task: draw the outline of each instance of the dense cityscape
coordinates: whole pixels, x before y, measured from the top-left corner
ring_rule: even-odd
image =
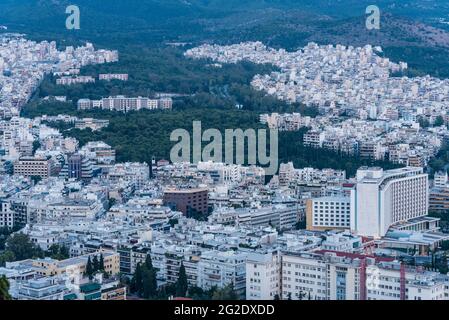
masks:
[[[306,126],[311,129],[304,137],[304,144],[318,147],[323,147],[353,155],[358,154],[362,157],[419,167],[426,167],[429,160],[437,154],[449,132],[447,126],[449,120],[446,108],[449,97],[449,81],[430,77],[392,77],[392,74],[407,69],[407,64],[402,62],[397,64],[376,54],[382,52],[381,48],[368,45],[362,48],[340,46],[321,46],[311,43],[301,50],[296,52],[270,49],[259,42],[255,43],[243,43],[226,47],[206,45],[188,50],[185,56],[193,58],[207,58],[222,63],[235,63],[245,60],[260,64],[272,64],[280,68],[282,72],[275,72],[269,75],[256,75],[251,83],[253,87],[293,103],[299,101],[318,107],[321,115],[313,119],[299,114],[273,114],[261,116],[261,121],[278,130],[294,131]]]
[[[175,115],[182,99],[205,98],[200,94],[143,90],[148,95],[137,94],[124,86],[137,80],[131,69],[122,68],[120,50],[107,49],[90,42],[77,47],[53,41],[35,41],[20,33],[0,33],[0,300],[381,300],[449,300],[449,179],[448,175],[449,113],[449,79],[429,75],[409,76],[409,63],[390,60],[381,46],[370,44],[360,47],[336,43],[323,46],[311,41],[295,51],[271,47],[260,41],[242,42],[233,45],[205,44],[197,45],[175,44],[183,50],[178,58],[197,63],[217,72],[229,65],[248,63],[273,67],[272,73],[254,75],[248,86],[254,96],[271,97],[291,109],[256,112],[259,128],[284,133],[301,134],[298,143],[319,154],[325,150],[373,165],[360,166],[355,174],[328,166],[298,167],[293,159],[280,162],[276,175],[268,175],[264,165],[224,163],[219,161],[177,162],[155,156],[149,161],[118,161],[123,145],[108,143],[105,139],[89,140],[90,134],[100,134],[118,118],[127,123],[134,114]],[[27,117],[22,113],[33,103],[37,106],[69,106],[71,111]],[[40,95],[55,88],[66,95]],[[233,102],[233,110],[245,111],[245,104]],[[230,96],[227,83],[219,94]],[[82,142],[72,135],[74,130],[85,138]],[[136,134],[142,125],[137,122],[131,134]],[[316,115],[308,114],[298,107],[316,111]],[[379,167],[377,163],[387,163],[393,167]],[[83,90],[99,85],[98,91]],[[207,139],[200,135],[200,147]],[[213,109],[204,109],[203,113],[214,113]]]

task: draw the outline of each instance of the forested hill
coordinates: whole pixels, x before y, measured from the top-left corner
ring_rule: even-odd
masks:
[[[414,0],[379,0],[375,3],[380,7],[382,14],[393,14],[395,18],[384,22],[380,31],[368,33],[364,29],[364,17],[366,7],[372,4],[370,0],[190,0],[77,0],[76,5],[81,9],[81,30],[72,31],[65,29],[66,7],[74,2],[70,0],[1,0],[0,5],[0,25],[6,25],[13,31],[25,32],[31,36],[42,39],[87,40],[101,42],[105,45],[109,43],[159,43],[169,41],[183,41],[192,42],[212,41],[231,42],[258,39],[274,45],[294,48],[307,41],[330,42],[335,36],[340,42],[342,38],[355,45],[371,42],[385,46],[391,44],[391,38],[402,40],[407,39],[411,42],[423,42],[428,45],[424,39],[429,30],[422,33],[410,27],[410,23],[396,17],[412,17],[414,21],[422,21],[428,24],[435,22],[438,17],[447,16],[449,12],[449,0],[430,1]],[[433,23],[441,28],[447,25]]]

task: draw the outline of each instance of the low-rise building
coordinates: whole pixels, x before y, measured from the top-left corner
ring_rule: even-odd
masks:
[[[18,283],[18,289],[17,300],[63,300],[64,294],[66,287],[59,282],[57,278],[45,277],[43,278],[26,280]]]
[[[110,74],[99,74],[99,80],[109,81],[113,80],[128,81],[128,74],[112,74],[108,73]]]

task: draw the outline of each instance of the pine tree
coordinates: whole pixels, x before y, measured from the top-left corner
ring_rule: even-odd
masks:
[[[188,289],[188,285],[186,271],[182,261],[181,264],[179,271],[179,275],[178,279],[176,283],[176,296],[179,297],[185,297]]]
[[[9,300],[11,300],[11,297],[9,293],[9,287],[10,289],[9,283],[5,276],[1,276],[3,277],[0,277],[0,301]]]
[[[90,257],[89,255],[86,267],[86,275],[90,278],[88,279],[92,280],[94,271]]]

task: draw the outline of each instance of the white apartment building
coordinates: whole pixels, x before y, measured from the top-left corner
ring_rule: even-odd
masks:
[[[242,166],[229,164],[212,162],[211,160],[207,162],[199,162],[196,168],[200,171],[203,171],[209,173],[216,183],[227,184],[227,185],[235,183],[241,181],[243,168]]]
[[[121,181],[125,181],[134,182],[137,188],[141,188],[148,181],[150,174],[149,166],[145,163],[121,163],[115,165],[111,167],[107,175],[108,180],[115,183]]]
[[[82,118],[84,119],[79,119],[75,120],[75,128],[82,130],[89,128],[93,131],[99,130],[108,126],[109,124],[109,120],[105,120],[90,118]]]
[[[0,205],[0,228],[6,227],[11,228],[15,227],[14,226],[14,213],[15,212],[10,209],[10,203],[8,202],[1,202]]]
[[[148,98],[136,97],[138,98],[129,98],[122,96],[118,96],[116,97],[102,98],[102,108],[108,110],[113,110],[117,111],[126,112],[133,110],[139,110],[148,106]]]
[[[87,110],[92,108],[92,101],[89,99],[79,99],[77,103],[77,106],[78,110]]]
[[[157,100],[158,102],[158,108],[164,110],[168,109],[172,109],[173,105],[173,101],[172,98],[162,98]]]
[[[250,253],[247,258],[246,265],[246,300],[274,300],[277,296],[279,299],[281,295],[280,288],[281,281],[280,280],[280,266],[280,253],[276,251],[263,254],[261,253]]]
[[[265,175],[264,169],[259,167],[253,166],[247,167],[239,165],[222,163],[220,162],[207,161],[205,162],[199,162],[197,165],[197,169],[199,172],[208,174],[211,178],[215,184],[233,185],[242,181],[247,178],[262,181]]]
[[[343,252],[354,253],[359,251],[362,246],[362,237],[352,235],[348,230],[342,231],[344,232],[338,231],[334,231],[328,232],[325,236],[325,240],[322,241],[320,246],[322,250],[336,251]]]
[[[95,79],[93,77],[89,76],[78,76],[76,77],[62,77],[56,80],[56,84],[59,85],[69,85],[78,84],[95,83]]]
[[[329,229],[350,229],[350,216],[351,208],[350,197],[319,197],[321,198],[308,199],[306,203],[306,214],[307,230],[312,230],[317,231]]]
[[[351,230],[358,235],[367,236],[378,238],[383,237],[391,226],[395,224],[408,221],[414,218],[426,216],[428,212],[428,175],[423,173],[423,169],[410,167],[385,171],[380,168],[369,168],[365,167],[357,170],[357,183],[355,189],[351,191]]]
[[[437,188],[446,188],[448,181],[448,175],[447,171],[438,171],[440,172],[436,172],[434,176],[434,187]]]
[[[57,278],[42,278],[38,279],[32,279],[27,281],[19,282],[17,290],[18,292],[17,299],[22,300],[63,300],[64,293],[66,289],[64,285],[59,282]]]
[[[65,202],[50,204],[48,205],[47,218],[52,219],[58,219],[63,220],[70,219],[92,220],[99,214],[104,211],[104,209],[101,203],[97,201],[91,200],[79,200],[65,199]]]
[[[99,74],[99,80],[111,81],[112,80],[128,81],[128,74]]]
[[[64,228],[63,226],[47,224],[41,225],[34,225],[33,228],[27,228],[23,230],[29,237],[31,242],[38,246],[43,250],[47,250],[54,244],[59,244],[60,237],[62,233]]]
[[[245,224],[253,226],[270,226],[277,227],[281,229],[292,229],[298,221],[299,219],[300,208],[296,206],[276,205],[275,206],[254,208],[252,209],[245,209],[239,210],[236,220],[238,224]]]
[[[246,286],[246,263],[247,253],[238,253],[231,251],[222,252],[218,251],[206,251],[201,254],[201,259],[198,263],[198,286],[205,290],[207,290],[215,286],[219,288],[222,288],[232,283],[237,294],[243,297]]]
[[[303,253],[305,254],[282,253],[281,262],[281,295],[283,300],[304,300],[308,299],[317,300],[327,300],[327,282],[326,278],[327,274],[327,270],[326,263],[316,255]]]
[[[360,157],[365,159],[380,160],[384,157],[381,151],[381,143],[378,141],[373,141],[369,140],[371,141],[364,141],[360,143],[359,150],[359,155]]]
[[[134,97],[116,96],[114,97],[110,97],[99,100],[82,99],[78,100],[77,104],[78,110],[85,110],[95,108],[99,108],[114,111],[126,112],[133,111],[137,111],[143,109],[155,110],[156,109],[171,109],[174,101],[170,98],[152,99],[145,97]]]
[[[294,166],[292,162],[286,163],[288,164],[281,163],[279,169],[278,175],[279,179],[279,185],[281,186],[285,186],[287,185],[294,179],[295,175],[295,170]]]
[[[290,253],[286,252],[282,254],[282,299],[303,300],[430,300],[448,300],[448,277],[435,272],[427,271],[417,268],[408,267],[390,258],[382,258],[349,253],[326,251],[322,250],[311,253]]]
[[[340,183],[346,181],[346,173],[344,170],[324,169],[321,170],[313,168],[307,168],[295,169],[293,164],[294,163],[290,162],[285,164],[283,163],[280,164],[278,176],[279,178],[279,183],[282,187],[294,181],[297,182],[319,182],[323,181]]]
[[[447,276],[440,275],[436,272],[425,271],[422,269],[414,269],[402,267],[396,262],[382,262],[376,265],[366,266],[366,300],[448,300],[448,289],[447,291],[448,280]]]
[[[81,148],[80,153],[87,158],[94,161],[99,164],[111,164],[115,163],[116,156],[116,152],[112,147],[105,143],[101,141],[97,141],[93,142],[89,142]]]
[[[280,131],[296,131],[302,127],[307,126],[310,122],[310,117],[302,117],[300,113],[283,114],[274,113],[270,114],[262,114],[260,117],[260,123],[267,124],[270,129],[277,129]]]
[[[324,132],[314,131],[312,130],[304,134],[303,139],[303,144],[306,146],[314,147],[315,148],[319,148],[323,146],[323,143],[325,139],[325,134]]]

